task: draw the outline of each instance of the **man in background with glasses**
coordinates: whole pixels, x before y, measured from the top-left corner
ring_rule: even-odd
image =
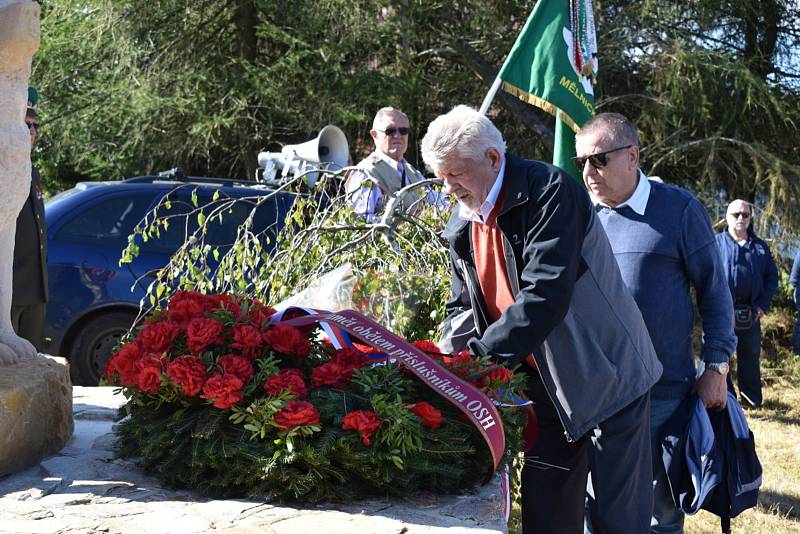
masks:
[[[760,320],[768,310],[778,284],[778,272],[767,243],[756,236],[753,226],[753,205],[746,201],[737,199],[730,203],[726,211],[727,229],[716,236],[716,241],[727,278],[728,285],[734,304],[734,319],[737,342],[737,382],[740,396],[750,407],[759,407],[762,402],[760,371],[761,328]]]
[[[386,203],[388,196],[411,184],[426,178],[404,158],[408,145],[410,130],[408,116],[398,109],[391,107],[384,107],[376,113],[370,133],[375,145],[375,150],[357,165],[359,170],[350,174],[345,184],[345,190],[355,211],[370,222],[374,221]],[[411,197],[413,201],[405,203],[407,206],[419,199],[424,192],[428,203],[446,208],[447,203],[445,197],[429,188]]]
[[[623,115],[603,112],[586,122],[576,137],[576,163],[607,234],[624,281],[638,304],[664,372],[651,391],[650,419],[655,487],[655,501],[651,532],[672,533],[683,531],[683,514],[676,508],[671,496],[661,457],[660,437],[664,426],[684,398],[696,391],[708,410],[725,407],[727,397],[726,380],[729,358],[735,347],[736,338],[733,332],[732,302],[716,246],[709,216],[698,200],[686,190],[650,180],[639,168],[639,140],[635,126]],[[697,381],[692,344],[693,312],[691,287],[696,290],[697,306],[702,317],[704,341],[700,356],[705,364],[705,371]]]
[[[11,316],[13,328],[17,335],[30,341],[38,351],[42,350],[44,339],[43,333],[47,295],[47,242],[43,196],[38,169],[33,165],[29,195],[17,219],[13,264],[13,282]],[[24,121],[29,130],[32,149],[35,142],[39,125],[35,107],[38,100],[38,94],[34,88],[28,88],[28,105]]]

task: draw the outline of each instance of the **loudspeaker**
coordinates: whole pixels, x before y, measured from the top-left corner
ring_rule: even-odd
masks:
[[[264,181],[275,181],[275,166],[282,169],[281,178],[286,178],[290,173],[295,175],[300,174],[314,168],[337,170],[347,166],[349,158],[349,146],[345,135],[339,128],[333,125],[327,125],[321,130],[316,138],[300,144],[287,145],[283,147],[280,153],[270,152],[262,152],[258,154],[258,165],[264,169],[263,173]],[[307,178],[309,187],[313,187],[318,178],[318,173],[308,173]]]

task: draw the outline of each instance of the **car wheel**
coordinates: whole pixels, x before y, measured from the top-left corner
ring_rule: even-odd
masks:
[[[69,352],[69,358],[72,380],[75,385],[90,386],[96,386],[104,373],[106,364],[121,338],[128,330],[135,319],[135,314],[124,312],[112,312],[99,316],[85,323],[76,336]]]

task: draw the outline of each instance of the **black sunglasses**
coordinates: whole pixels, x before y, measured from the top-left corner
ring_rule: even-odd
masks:
[[[37,123],[29,123],[25,122],[26,126],[28,129],[32,128],[36,131],[38,131],[40,129],[41,125]]]
[[[636,145],[631,144],[623,146],[603,152],[583,157],[573,157],[572,160],[577,168],[579,170],[583,170],[587,159],[594,168],[598,169],[606,166],[608,162],[607,155],[614,152],[629,148]]]
[[[750,213],[748,212],[731,212],[733,213],[728,214],[736,219],[740,217],[744,219],[748,219],[750,217]]]
[[[399,133],[401,136],[405,136],[409,134],[410,130],[408,127],[401,127],[397,128],[391,127],[384,130],[376,130],[381,132],[390,137],[394,136],[395,133]]]

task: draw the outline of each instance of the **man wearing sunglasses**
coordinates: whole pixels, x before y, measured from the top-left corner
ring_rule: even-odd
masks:
[[[47,295],[47,242],[43,196],[38,169],[33,165],[29,196],[17,217],[13,263],[13,282],[11,315],[12,325],[17,335],[30,341],[38,351],[42,351],[44,340],[43,333]],[[24,120],[29,131],[32,149],[36,140],[39,124],[35,107],[38,100],[38,94],[34,88],[28,88],[28,106]]]
[[[740,397],[752,407],[759,407],[762,402],[760,375],[760,360],[761,338],[760,320],[768,309],[778,284],[778,272],[767,243],[756,235],[753,226],[753,206],[748,202],[738,199],[730,203],[726,212],[727,229],[715,236],[735,308],[734,315],[737,340],[737,381]]]
[[[593,486],[600,498],[589,514],[600,532],[641,533],[648,529],[652,507],[648,391],[662,372],[640,313],[622,280],[607,239],[584,188],[558,168],[540,161],[523,160],[508,153],[501,133],[486,116],[462,104],[431,122],[421,144],[423,159],[458,202],[443,235],[449,240],[452,294],[446,305],[448,315],[440,348],[451,353],[467,348],[472,354],[491,357],[511,367],[521,363],[530,378],[527,394],[534,403],[538,425],[538,439],[528,447],[522,472],[522,521],[524,534],[582,534],[587,477],[591,468]]]
[[[411,184],[426,178],[404,158],[408,145],[410,131],[408,116],[397,108],[385,107],[376,113],[370,133],[375,145],[375,151],[357,164],[358,171],[351,173],[345,184],[345,189],[356,212],[372,223],[377,215],[384,206],[388,196]],[[424,193],[428,202],[435,205],[441,205],[444,197],[429,188]],[[419,200],[419,194],[413,198]]]
[[[736,341],[733,331],[732,302],[716,247],[709,216],[698,200],[685,189],[650,180],[639,168],[639,140],[635,126],[624,116],[614,113],[602,113],[587,121],[576,136],[576,162],[609,240],[624,280],[640,309],[659,359],[664,369],[661,378],[651,391],[650,420],[655,486],[655,503],[650,532],[675,533],[683,531],[683,516],[674,505],[661,458],[660,437],[664,426],[685,397],[696,391],[708,410],[725,407],[727,397],[726,380],[729,359]],[[693,312],[691,287],[696,290],[697,307],[701,313],[704,339],[700,357],[705,361],[705,371],[697,381],[692,344]]]

